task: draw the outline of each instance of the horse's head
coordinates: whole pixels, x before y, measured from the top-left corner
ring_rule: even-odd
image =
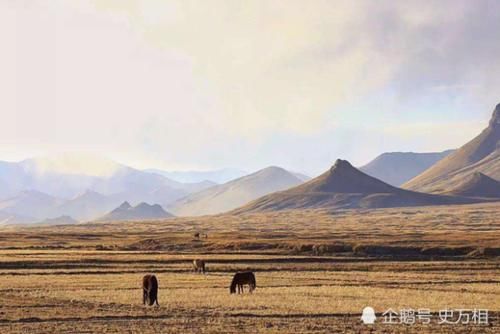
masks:
[[[147,296],[146,300],[148,305],[151,306],[154,304],[157,299],[157,292],[155,291],[150,291],[147,295]]]
[[[233,282],[232,282],[229,288],[230,292],[230,294],[232,294],[236,293],[236,284]]]

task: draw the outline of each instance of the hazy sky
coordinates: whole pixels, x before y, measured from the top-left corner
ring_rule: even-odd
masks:
[[[327,168],[340,156],[360,165],[385,151],[437,151],[460,146],[486,126],[494,106],[500,101],[500,1],[268,1],[111,0],[77,1],[0,0],[0,160],[13,160],[65,151],[83,151],[101,154],[136,167],[155,167],[167,169],[203,169],[231,167],[253,170],[270,165],[278,165],[313,175]]]

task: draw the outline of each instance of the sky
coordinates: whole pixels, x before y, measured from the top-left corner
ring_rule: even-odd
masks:
[[[0,0],[0,160],[21,160],[29,157],[75,151],[102,155],[137,168],[157,168],[169,170],[203,170],[232,167],[250,171],[273,165],[314,175],[328,168],[338,158],[349,159],[354,165],[362,165],[385,151],[429,152],[459,147],[485,127],[496,104],[500,102],[500,1],[319,1],[267,1],[67,0]]]

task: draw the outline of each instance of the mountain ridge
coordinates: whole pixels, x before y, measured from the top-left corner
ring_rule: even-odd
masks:
[[[360,170],[367,174],[394,186],[400,186],[406,182],[420,174],[445,157],[455,150],[447,150],[440,152],[419,153],[411,152],[386,152],[381,154],[367,164],[360,167]]]
[[[192,216],[221,213],[235,208],[261,196],[275,191],[285,189],[303,182],[301,179],[292,173],[280,167],[270,166],[253,173],[222,184],[214,186],[197,193],[189,195],[179,200],[167,208],[177,216]]]
[[[107,214],[97,219],[96,221],[101,222],[114,221],[143,220],[162,219],[175,217],[172,214],[164,210],[159,204],[155,204],[151,205],[144,202],[142,202],[135,206],[132,206],[126,201],[119,206]]]
[[[444,193],[455,187],[459,184],[468,176],[476,172],[481,172],[486,174],[496,180],[500,180],[500,104],[498,104],[495,109],[487,127],[478,135],[451,154],[446,157],[419,175],[404,184],[403,188],[411,190],[422,191],[432,193]]]
[[[232,214],[241,214],[245,213],[277,211],[293,209],[315,209],[319,208],[334,209],[373,208],[381,208],[434,205],[476,203],[481,200],[460,197],[444,196],[414,192],[392,186],[368,175],[355,168],[346,160],[338,159],[329,170],[317,177],[303,184],[287,190],[273,193],[262,197],[230,212]]]

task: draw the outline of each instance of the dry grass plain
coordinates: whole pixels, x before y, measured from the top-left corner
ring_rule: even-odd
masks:
[[[467,206],[331,212],[323,211],[286,212],[262,215],[180,218],[162,221],[117,223],[48,227],[3,227],[0,231],[0,333],[224,333],[228,332],[305,333],[437,333],[500,333],[498,318],[500,310],[500,261],[498,254],[500,239],[499,203]],[[427,308],[433,312],[431,325],[384,324],[364,325],[360,322],[361,310],[368,305],[374,307],[378,314],[388,309]],[[489,325],[439,325],[437,311],[444,309],[489,309]],[[255,270],[258,288],[253,295],[229,295],[228,286],[234,271]],[[144,307],[141,303],[141,277],[150,272],[157,274],[160,285],[159,297],[160,307]],[[209,273],[205,275],[191,273],[190,260],[198,257],[207,259]],[[207,238],[194,238],[196,232],[207,233]]]

